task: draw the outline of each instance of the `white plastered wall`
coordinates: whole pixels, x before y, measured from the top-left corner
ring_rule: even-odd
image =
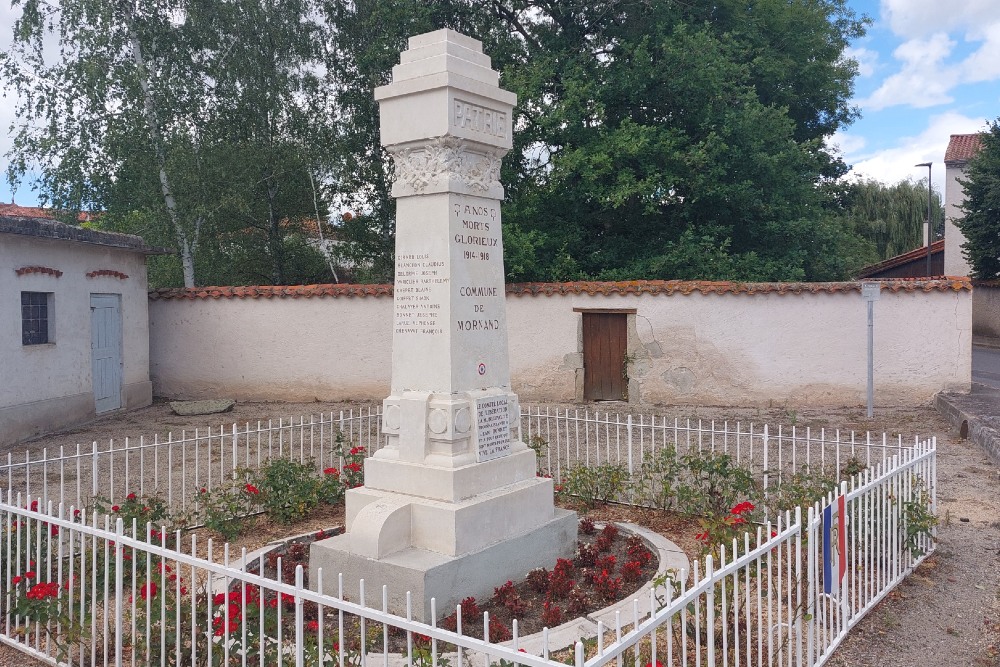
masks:
[[[945,249],[944,272],[946,276],[967,276],[970,272],[970,266],[966,260],[961,246],[967,241],[955,221],[964,217],[964,212],[960,207],[965,199],[964,187],[958,181],[964,177],[964,168],[956,166],[946,166],[945,195]]]
[[[514,390],[526,401],[576,401],[582,394],[581,314],[573,308],[635,308],[636,315],[629,315],[630,401],[645,403],[700,403],[720,405],[763,405],[776,402],[797,405],[856,405],[864,402],[866,386],[866,309],[858,291],[842,293],[730,294],[507,296],[511,373]],[[158,300],[150,303],[152,374],[157,395],[186,398],[229,396],[245,400],[318,400],[381,399],[389,394],[391,347],[392,302],[388,297]],[[972,295],[968,290],[940,292],[887,292],[875,305],[875,367],[877,405],[926,403],[937,390],[968,390],[971,376]]]
[[[391,297],[375,297],[163,300],[150,302],[151,375],[156,395],[190,399],[225,396],[238,399],[307,401],[320,400],[382,399],[389,394],[393,303]]]
[[[11,234],[0,234],[0,404],[0,443],[12,442],[92,418],[95,414],[92,381],[90,294],[121,294],[123,383],[122,407],[139,407],[151,403],[152,388],[149,378],[148,304],[145,256],[135,252],[105,246]],[[49,344],[22,346],[21,291],[53,293],[50,330],[53,340]],[[63,272],[59,277],[44,273],[17,275],[16,269],[28,266],[43,266]],[[127,279],[104,275],[90,278],[85,274],[102,268],[128,275]]]

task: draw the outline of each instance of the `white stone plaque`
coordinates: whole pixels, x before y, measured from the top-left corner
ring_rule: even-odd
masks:
[[[511,441],[509,407],[507,396],[476,398],[476,421],[477,461],[482,462],[503,457],[509,454],[511,450]]]
[[[862,282],[862,296],[864,301],[869,302],[879,301],[881,287],[880,283],[874,282]]]

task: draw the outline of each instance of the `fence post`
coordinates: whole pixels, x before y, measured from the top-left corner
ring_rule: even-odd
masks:
[[[705,557],[705,580],[712,582],[706,592],[706,625],[709,635],[707,642],[707,665],[715,665],[715,585],[713,581],[714,573],[714,567],[713,556],[710,554]]]
[[[633,431],[632,416],[630,413],[627,417],[626,428],[627,436],[628,458],[628,469],[630,476],[633,472],[633,464],[632,445]]]
[[[122,543],[123,531],[123,519],[119,517],[116,521],[115,531],[116,535],[115,544],[115,608],[117,612],[115,616],[115,667],[121,667],[123,658],[122,652],[123,632],[123,547]]]
[[[295,661],[296,667],[304,667],[304,629],[303,602],[301,595],[303,588],[303,566],[300,564],[296,566],[295,575],[295,585],[296,589],[295,600]],[[320,656],[322,656],[322,647],[320,647]]]
[[[764,497],[767,498],[769,475],[769,426],[765,422],[763,429],[763,489]]]
[[[235,421],[232,426],[232,478],[234,481],[237,477],[237,464],[238,460],[237,443],[237,438],[238,430]]]
[[[522,410],[519,402],[517,405],[517,420],[516,424],[517,436],[517,440],[520,442],[524,442],[522,432]]]

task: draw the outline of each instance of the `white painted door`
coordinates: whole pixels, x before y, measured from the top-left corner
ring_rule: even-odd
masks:
[[[92,367],[93,389],[97,414],[121,407],[122,369],[122,322],[120,308],[120,294],[91,294]]]

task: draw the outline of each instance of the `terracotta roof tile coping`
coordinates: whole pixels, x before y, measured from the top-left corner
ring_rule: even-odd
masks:
[[[557,295],[575,294],[602,295],[621,294],[686,295],[696,292],[706,295],[711,294],[761,294],[844,293],[861,291],[861,282],[788,283],[748,283],[721,281],[655,281],[642,281],[545,283],[519,283],[506,285],[507,294],[517,296]],[[341,297],[372,297],[393,296],[393,285],[366,285],[322,284],[323,285],[229,287],[219,286],[188,288],[162,288],[149,292],[150,300],[234,299]],[[932,279],[879,279],[883,289],[893,292],[919,292],[972,290],[972,283],[967,277],[945,277]]]
[[[966,163],[979,152],[981,146],[982,136],[979,132],[974,134],[954,134],[950,135],[950,139],[945,153],[944,162],[956,166]]]

